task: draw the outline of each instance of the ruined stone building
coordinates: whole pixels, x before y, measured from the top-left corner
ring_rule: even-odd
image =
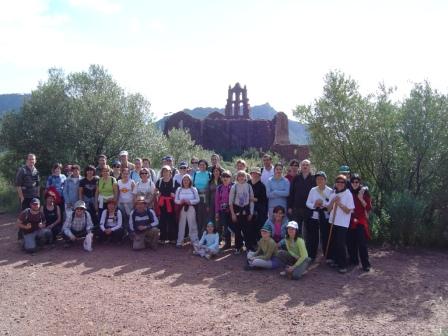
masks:
[[[207,149],[213,150],[219,153],[227,153],[238,154],[250,148],[255,148],[262,152],[270,150],[279,153],[286,161],[295,158],[301,160],[309,157],[309,147],[291,144],[289,138],[288,119],[286,114],[282,112],[277,113],[272,120],[255,120],[250,118],[250,107],[246,85],[243,89],[238,82],[232,89],[229,85],[227,101],[224,114],[217,112],[210,113],[204,120],[195,118],[182,111],[172,115],[166,120],[164,131],[167,135],[170,129],[177,128],[188,129],[193,140]]]

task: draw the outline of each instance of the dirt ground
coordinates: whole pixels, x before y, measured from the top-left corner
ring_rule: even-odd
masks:
[[[178,250],[171,246],[162,247],[157,251],[134,252],[127,246],[96,245],[91,253],[83,252],[81,244],[65,250],[60,243],[55,249],[45,249],[33,256],[22,253],[17,243],[14,217],[0,214],[0,335],[261,335],[448,335],[448,252],[422,250],[396,250],[377,248],[370,250],[373,270],[366,274],[355,268],[343,276],[323,264],[316,264],[300,281],[290,281],[279,276],[279,271],[243,271],[244,257],[225,253],[212,262],[192,255],[189,248]]]

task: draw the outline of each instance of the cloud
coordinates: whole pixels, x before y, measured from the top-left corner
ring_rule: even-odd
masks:
[[[100,13],[109,15],[119,13],[122,9],[121,5],[109,0],[69,0],[69,4],[73,7],[82,9],[87,10],[91,10]]]

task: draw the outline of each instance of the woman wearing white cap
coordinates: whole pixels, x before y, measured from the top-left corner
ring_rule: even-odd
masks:
[[[297,280],[302,277],[308,266],[311,260],[308,256],[304,240],[299,236],[298,225],[296,221],[290,221],[287,225],[287,235],[279,244],[282,249],[278,253],[278,257],[286,266],[285,271],[280,273],[282,275],[286,275],[291,279]]]

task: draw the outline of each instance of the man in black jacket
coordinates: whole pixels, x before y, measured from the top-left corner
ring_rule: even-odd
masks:
[[[296,221],[299,226],[299,233],[302,234],[303,224],[309,220],[311,214],[311,210],[306,207],[306,203],[309,193],[312,188],[316,186],[315,178],[310,171],[311,165],[310,161],[306,159],[300,163],[300,173],[294,177],[290,185],[290,192],[288,198],[288,212],[290,219]]]

